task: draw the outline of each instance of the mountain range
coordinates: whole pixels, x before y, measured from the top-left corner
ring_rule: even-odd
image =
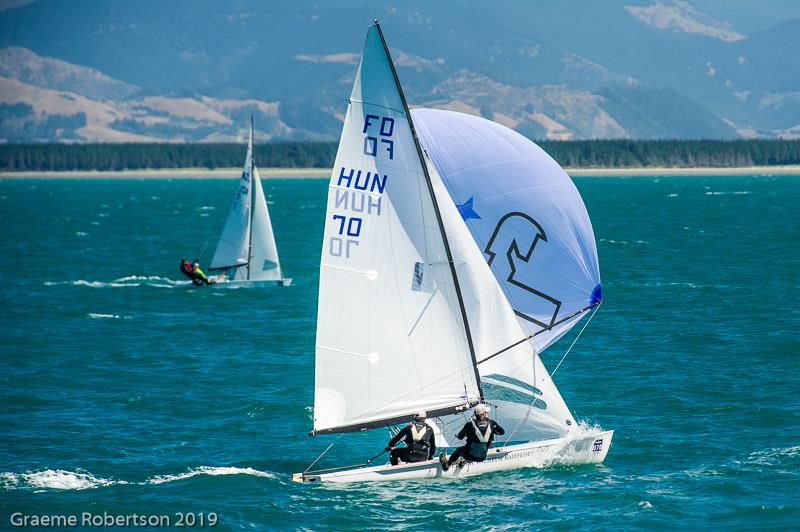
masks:
[[[695,0],[504,1],[391,2],[341,0],[337,2],[228,0],[125,1],[121,0],[0,0],[0,141],[12,142],[242,142],[252,111],[255,115],[258,141],[337,140],[366,29],[374,18],[380,19],[410,105],[443,108],[485,116],[535,139],[641,138],[800,138],[800,2],[785,0],[767,2]]]

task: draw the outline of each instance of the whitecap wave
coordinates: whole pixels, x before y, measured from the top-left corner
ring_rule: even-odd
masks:
[[[121,316],[113,314],[93,313],[88,313],[88,317],[92,319],[119,319],[120,317]]]
[[[109,282],[103,281],[91,281],[82,279],[61,281],[46,281],[43,285],[48,286],[70,285],[97,288],[120,288],[146,286],[160,288],[173,288],[179,286],[185,286],[192,283],[188,280],[174,280],[166,277],[158,276],[143,276],[133,275],[119,278]]]
[[[124,283],[112,282],[90,281],[79,279],[70,283],[76,286],[84,286],[94,288],[115,287],[113,288],[126,287],[132,287],[139,286],[139,283]]]
[[[784,448],[773,448],[754,452],[749,454],[747,458],[748,463],[766,466],[775,466],[786,465],[800,458],[800,446],[793,446]]]
[[[115,485],[155,485],[178,481],[202,475],[211,476],[238,475],[247,475],[265,478],[276,478],[276,474],[251,468],[201,466],[196,468],[190,468],[187,472],[170,475],[158,475],[141,482],[131,482],[97,477],[83,470],[73,471],[58,469],[49,469],[41,471],[30,471],[22,473],[0,472],[0,488],[6,491],[25,489],[82,490]]]
[[[114,280],[114,282],[119,282],[119,283],[135,281],[156,281],[177,282],[165,277],[157,276],[143,276],[133,275],[119,278]]]
[[[714,195],[712,196],[721,195],[745,195],[752,194],[752,192],[750,191],[709,191],[704,194],[709,195]]]
[[[159,484],[186,479],[202,475],[214,476],[225,475],[248,475],[266,478],[276,478],[273,473],[263,471],[250,468],[226,467],[200,466],[202,467],[190,468],[187,472],[171,475],[158,475],[146,481],[147,484]]]
[[[48,469],[43,471],[19,473],[0,473],[0,482],[5,490],[26,488],[41,489],[74,490],[82,490],[118,484],[128,484],[127,482],[96,477],[90,473],[82,471],[72,471],[57,469]]]

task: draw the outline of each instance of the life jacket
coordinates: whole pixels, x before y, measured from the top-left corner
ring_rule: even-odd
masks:
[[[482,431],[479,425],[481,425],[485,422],[476,422],[473,418],[471,422],[473,427],[475,436],[477,441],[470,442],[469,452],[475,457],[482,459],[486,457],[492,437],[492,426],[491,421],[487,419],[485,423],[485,427]]]
[[[193,274],[193,270],[191,264],[187,261],[182,259],[180,267],[180,271],[186,276],[190,278],[194,278]]]
[[[410,424],[410,430],[412,441],[410,446],[412,454],[425,455],[427,456],[430,450],[430,446],[428,438],[428,431],[432,429],[428,424],[423,421],[415,421]]]

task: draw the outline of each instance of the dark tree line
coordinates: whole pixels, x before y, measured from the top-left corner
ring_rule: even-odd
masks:
[[[738,140],[728,141],[706,140],[585,140],[581,141],[540,141],[539,145],[564,167],[726,167],[800,164],[800,140]],[[246,148],[240,144],[164,144],[0,144],[0,171],[134,170],[138,169],[213,168],[237,167],[243,164]],[[289,142],[255,145],[256,163],[262,167],[307,168],[329,168],[333,165],[337,144],[330,142]]]
[[[540,141],[539,145],[564,167],[729,167],[800,164],[800,140],[597,140],[583,140],[581,141]]]
[[[193,168],[221,168],[242,166],[247,148],[240,144],[127,143],[127,144],[0,144],[0,171],[49,171],[86,170],[110,171],[146,169]],[[328,142],[291,142],[287,143],[261,144],[253,146],[256,164],[261,167],[294,167],[329,168],[336,154],[336,144]]]

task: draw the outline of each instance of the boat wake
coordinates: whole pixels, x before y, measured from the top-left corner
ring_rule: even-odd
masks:
[[[251,468],[201,466],[197,468],[190,468],[188,472],[172,475],[159,475],[145,481],[144,484],[161,484],[169,482],[182,480],[203,475],[211,476],[230,475],[248,475],[266,478],[276,478],[276,474]]]
[[[93,288],[118,288],[137,287],[144,286],[160,288],[167,288],[186,287],[191,285],[191,281],[187,280],[174,280],[166,277],[156,276],[134,276],[123,277],[109,281],[91,281],[82,279],[59,281],[48,281],[43,284],[46,286],[62,286],[66,285],[79,286]]]
[[[118,485],[156,485],[179,481],[199,476],[247,475],[265,478],[277,478],[275,474],[251,468],[202,466],[194,468],[189,468],[186,472],[169,475],[157,475],[142,482],[133,482],[97,477],[86,471],[81,470],[75,471],[56,469],[18,473],[6,472],[0,473],[0,487],[3,491],[26,490],[81,490]]]

